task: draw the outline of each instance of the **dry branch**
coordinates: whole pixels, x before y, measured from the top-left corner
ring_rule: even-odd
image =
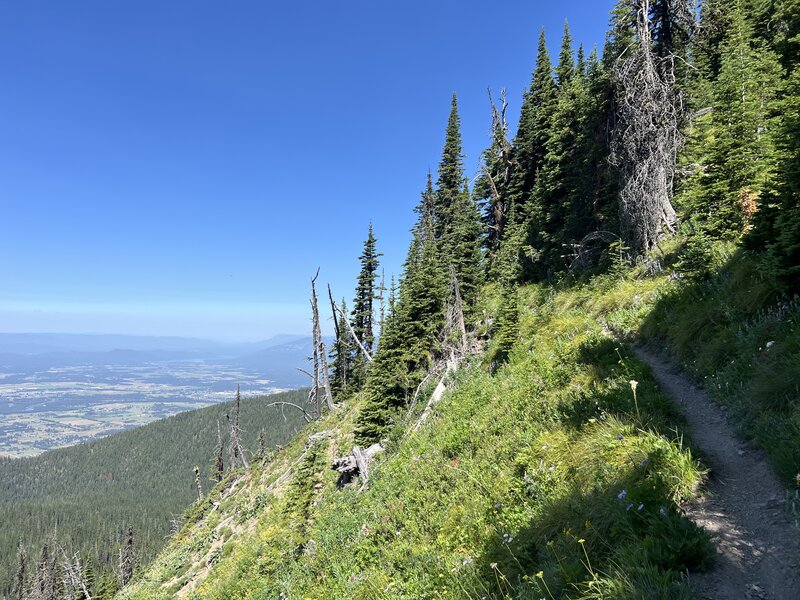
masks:
[[[349,332],[361,351],[365,358],[368,363],[372,361],[372,357],[360,341],[353,328],[349,320],[343,310],[334,303],[333,306],[336,311],[344,317],[343,320],[347,324]]]
[[[303,414],[303,415],[307,423],[315,419],[314,417],[303,408],[299,405],[290,402],[280,401],[275,401],[277,402],[272,402],[266,405],[266,408],[277,406],[288,406],[300,410]]]

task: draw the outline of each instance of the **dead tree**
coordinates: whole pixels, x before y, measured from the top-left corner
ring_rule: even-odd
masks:
[[[62,582],[62,590],[61,600],[75,600],[80,597],[83,600],[93,600],[85,577],[85,573],[78,553],[75,553],[70,559],[63,548],[59,548],[62,558],[61,562]]]
[[[358,446],[354,446],[351,454],[343,457],[336,458],[330,467],[340,473],[337,483],[338,488],[342,488],[359,476],[364,484],[368,483],[369,469],[369,465],[375,455],[384,450],[383,446],[377,443],[364,450]]]
[[[316,378],[315,386],[319,394],[320,384],[324,390],[326,403],[329,410],[335,409],[330,385],[329,374],[325,345],[322,338],[317,296],[315,284],[319,273],[319,269],[317,272],[311,280],[312,292],[311,299],[313,326],[314,357]],[[317,414],[321,417],[321,401],[317,397]]]
[[[194,469],[195,479],[195,483],[197,491],[198,497],[198,501],[201,501],[203,497],[200,475],[200,470],[199,466],[195,466]]]
[[[678,149],[682,146],[679,126],[683,118],[683,101],[675,86],[675,56],[656,57],[652,45],[650,15],[650,0],[639,0],[635,41],[615,61],[612,72],[614,85],[617,119],[612,138],[612,161],[619,170],[621,185],[619,200],[620,218],[623,235],[635,253],[642,254],[653,248],[666,231],[674,232],[676,217],[671,201]]]
[[[490,209],[491,213],[490,238],[493,242],[502,239],[505,226],[508,216],[507,202],[502,193],[507,187],[510,181],[513,163],[512,152],[512,147],[508,139],[508,124],[506,119],[507,101],[505,87],[501,91],[501,104],[499,110],[495,103],[490,89],[488,89],[492,122],[491,129],[492,145],[485,153],[482,167],[482,171],[489,188],[491,195]]]
[[[230,446],[229,450],[230,456],[229,462],[231,471],[241,466],[247,467],[248,463],[245,456],[241,440],[240,415],[241,396],[240,395],[240,387],[237,383],[237,390],[234,405],[233,418],[231,422],[230,433]]]
[[[457,361],[464,357],[468,352],[468,341],[463,310],[463,305],[460,291],[460,287],[454,265],[450,265],[450,294],[445,316],[445,324],[443,330],[443,336],[444,340],[443,347],[451,354],[450,358]]]
[[[17,551],[17,569],[14,580],[12,592],[12,596],[13,600],[24,600],[26,592],[27,566],[27,555],[23,546],[22,542],[20,540]]]
[[[133,575],[135,567],[134,540],[133,530],[130,526],[127,531],[125,542],[120,550],[117,574],[118,586],[123,587],[129,583]]]
[[[221,427],[218,419],[217,424],[217,430],[218,436],[217,445],[215,449],[213,467],[213,474],[212,479],[218,483],[221,482],[224,476],[224,443],[221,431]]]

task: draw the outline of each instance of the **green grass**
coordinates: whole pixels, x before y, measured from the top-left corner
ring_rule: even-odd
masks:
[[[390,445],[372,467],[369,490],[337,489],[329,460],[350,450],[358,400],[310,427],[331,430],[331,435],[307,447],[298,438],[268,464],[254,466],[230,491],[214,490],[210,506],[180,532],[123,598],[169,597],[182,588],[191,597],[214,598],[453,598],[691,598],[682,572],[707,568],[712,553],[707,536],[682,516],[680,506],[694,495],[705,473],[684,442],[681,416],[660,392],[644,366],[633,359],[611,331],[635,333],[660,299],[666,275],[653,278],[601,278],[557,292],[536,285],[520,289],[521,334],[505,365],[493,368],[477,359],[454,375],[449,391],[420,432],[406,435],[405,428],[421,410],[420,404],[410,415],[400,414]],[[496,307],[496,290],[487,286],[483,304]],[[283,485],[269,488],[291,465],[295,466]]]

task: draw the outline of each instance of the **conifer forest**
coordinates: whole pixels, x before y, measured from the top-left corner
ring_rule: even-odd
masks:
[[[586,47],[569,31],[540,31],[528,86],[521,99],[494,88],[486,92],[486,148],[474,166],[465,161],[458,94],[451,95],[439,163],[419,176],[419,196],[408,201],[416,216],[401,273],[386,273],[380,231],[366,222],[352,298],[327,285],[325,258],[307,268],[313,353],[306,367],[309,387],[277,396],[236,400],[92,443],[95,454],[74,446],[31,459],[0,461],[0,476],[11,492],[0,496],[0,593],[13,600],[197,598],[302,599],[306,598],[739,599],[797,600],[800,589],[800,0],[619,0],[612,8],[603,48]],[[111,461],[115,482],[89,478],[95,460]],[[175,441],[182,451],[158,452],[160,435]],[[516,103],[520,120],[509,124],[507,113]],[[548,51],[555,35],[560,35],[560,52]]]

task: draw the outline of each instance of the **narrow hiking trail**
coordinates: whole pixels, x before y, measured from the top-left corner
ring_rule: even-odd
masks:
[[[637,345],[634,354],[648,366],[664,392],[673,399],[687,418],[693,441],[702,452],[712,472],[701,498],[687,509],[687,516],[710,533],[717,550],[715,565],[709,573],[691,575],[691,583],[701,599],[712,600],[800,600],[800,533],[784,509],[786,489],[774,473],[764,453],[738,438],[717,405],[666,357]]]

